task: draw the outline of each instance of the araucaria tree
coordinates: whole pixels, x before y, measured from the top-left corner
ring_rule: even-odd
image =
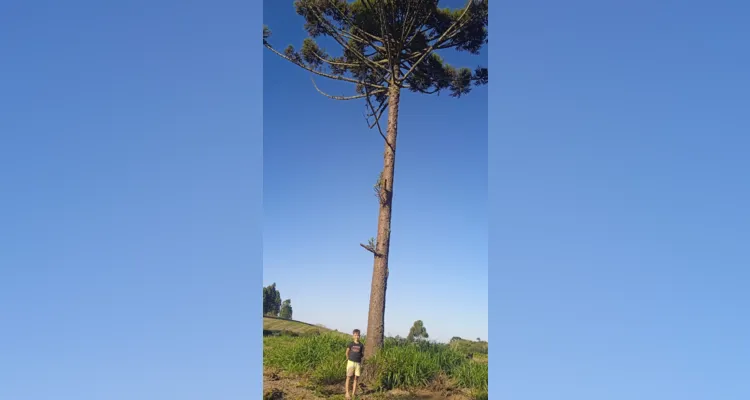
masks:
[[[367,333],[366,359],[382,347],[384,336],[384,320],[388,271],[388,263],[400,98],[402,90],[425,94],[438,94],[444,91],[457,98],[469,93],[474,85],[482,85],[488,82],[488,68],[457,68],[446,63],[439,53],[450,49],[475,54],[487,43],[488,0],[471,0],[463,7],[456,9],[439,8],[437,0],[298,0],[294,2],[297,13],[305,19],[305,28],[308,34],[298,51],[292,45],[283,50],[276,50],[268,41],[272,31],[263,26],[263,43],[270,51],[309,72],[316,90],[327,97],[336,100],[363,100],[367,109],[365,117],[370,129],[377,128],[385,143],[383,169],[375,186],[379,204],[377,237],[362,247],[375,254],[371,289]],[[337,96],[323,92],[314,81],[318,77],[352,84],[354,93],[350,96]],[[328,53],[315,41],[326,37],[338,50],[335,54]],[[381,120],[385,114],[388,118],[384,124]]]

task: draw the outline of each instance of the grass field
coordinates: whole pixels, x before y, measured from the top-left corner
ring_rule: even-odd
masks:
[[[481,352],[482,347],[471,346],[469,341],[460,345],[416,342],[387,338],[383,350],[374,358],[364,365],[363,378],[367,378],[357,397],[361,399],[405,399],[428,398],[453,399],[487,399],[488,377],[488,360],[486,352]],[[264,337],[264,389],[267,399],[343,399],[343,389],[345,378],[345,348],[350,339],[349,335],[326,330],[319,334],[307,328],[312,326],[302,323],[280,324],[276,321],[269,321],[267,327],[264,319],[264,330],[285,331],[296,333]],[[465,348],[470,348],[472,353],[465,352]]]

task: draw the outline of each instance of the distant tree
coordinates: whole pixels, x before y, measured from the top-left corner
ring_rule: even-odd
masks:
[[[457,336],[453,336],[455,337],[451,338],[450,342],[454,342],[463,340],[463,339]]]
[[[421,320],[417,320],[411,328],[407,337],[407,340],[411,341],[421,339],[425,339],[430,338],[423,323]]]
[[[276,288],[276,283],[275,283],[263,288],[263,315],[278,316],[281,309],[281,299],[280,292]]]
[[[481,340],[478,336],[476,340],[477,342],[481,342]]]
[[[282,303],[279,314],[279,317],[286,319],[292,319],[293,309],[292,311],[291,301],[289,298]]]

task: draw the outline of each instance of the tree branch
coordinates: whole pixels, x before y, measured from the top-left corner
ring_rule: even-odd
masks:
[[[318,58],[321,61],[327,63],[331,65],[345,67],[347,68],[360,66],[358,65],[360,64],[350,63],[338,62],[332,61],[323,57],[322,57],[316,53],[313,53],[317,59]]]
[[[368,45],[372,47],[377,50],[384,50],[382,46],[375,45],[376,42],[384,43],[383,39],[368,33],[362,29],[357,26],[349,17],[346,13],[339,8],[335,1],[328,1],[330,2],[338,12],[341,17],[345,20],[349,27],[355,28],[365,34],[365,35],[370,37],[370,40],[363,39],[359,38],[358,39],[363,41],[363,43]],[[352,36],[354,35],[350,33]]]
[[[414,34],[405,45],[404,48],[409,48],[409,47],[413,41],[420,33],[424,34],[430,30],[430,28],[425,28]],[[423,26],[432,15],[433,11],[431,9],[425,16],[422,20],[420,24],[416,26]]]
[[[413,24],[409,22],[408,23],[411,9],[412,1],[407,2],[407,7],[403,15],[401,23],[401,37],[400,42],[402,49],[408,35],[407,32],[411,31]]]
[[[362,62],[374,69],[379,69],[387,70],[386,68],[375,63],[371,60],[358,52],[357,49],[352,49],[346,41],[342,39],[345,33],[353,40],[363,40],[358,38],[355,39],[350,33],[339,29],[324,17],[324,12],[317,7],[315,7],[315,11],[313,13],[320,23],[328,27],[332,38],[344,48],[355,54]],[[362,42],[364,45],[369,44],[366,42]]]
[[[449,42],[455,38],[468,23],[469,20],[466,21],[462,22],[454,32],[436,43],[435,49],[446,49],[458,46],[463,42]],[[427,42],[434,40],[434,38],[430,38]]]
[[[379,106],[377,110],[373,110],[373,112],[368,114],[365,114],[369,121],[369,117],[371,116],[376,118],[376,122],[371,123],[370,125],[368,121],[368,126],[371,130],[374,126],[375,128],[376,123],[382,116],[382,115],[387,107],[388,103],[387,101],[383,101]]]
[[[461,21],[471,7],[472,1],[470,0],[467,4],[462,13],[454,23],[438,38],[436,42],[431,45],[412,66],[404,75],[400,80],[402,83],[415,69],[425,58],[429,54],[431,53],[436,46],[440,45],[443,38],[447,36]]]
[[[408,85],[404,85],[403,88],[409,90],[414,90],[420,93],[425,94],[433,94],[439,92],[441,89],[436,88],[432,90],[430,90],[414,88]]]
[[[313,77],[311,75],[311,80],[315,88],[318,92],[326,97],[336,100],[343,100],[341,101],[361,99],[370,95],[367,94],[363,94],[352,96],[336,96],[328,94],[322,91],[317,85]],[[378,94],[384,92],[384,90],[374,91],[373,94]]]
[[[393,61],[393,52],[391,46],[392,42],[388,36],[388,26],[386,22],[384,17],[385,11],[382,1],[376,0],[381,7],[379,10],[375,10],[370,0],[361,0],[366,4],[374,11],[379,18],[379,24],[383,43],[386,51],[386,55],[388,60],[391,65]]]
[[[381,110],[379,115],[376,115],[377,113],[370,99],[369,92],[366,88],[366,94],[368,94],[366,101],[375,116],[375,124],[377,127],[379,133],[386,143],[395,154],[395,149],[391,143],[388,140],[386,136],[383,132],[379,122],[380,117],[384,111],[387,106],[387,102],[383,102],[386,104]],[[379,110],[382,107],[378,107]]]
[[[457,35],[460,31],[471,19],[461,21],[467,9],[465,9],[461,16],[453,24],[459,23],[458,28],[449,35],[444,37],[435,35],[435,36],[426,39],[428,43],[435,40],[440,40],[442,37],[442,41],[444,42],[451,39]],[[454,27],[453,26],[448,28],[449,30]]]
[[[347,82],[358,84],[377,89],[388,89],[384,86],[378,85],[345,77],[340,75],[333,75],[318,71],[289,58],[275,49],[268,43],[264,43],[264,46],[280,57],[308,71],[317,75],[325,77],[333,80],[337,80]]]
[[[375,257],[379,257],[380,255],[376,250],[368,245],[367,245],[360,243],[361,248],[362,247],[373,254]]]

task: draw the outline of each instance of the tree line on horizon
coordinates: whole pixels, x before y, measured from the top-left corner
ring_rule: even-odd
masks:
[[[291,299],[287,299],[282,302],[280,292],[276,287],[276,283],[273,283],[267,287],[263,287],[263,315],[277,317],[285,319],[292,319],[293,311],[291,304]]]

